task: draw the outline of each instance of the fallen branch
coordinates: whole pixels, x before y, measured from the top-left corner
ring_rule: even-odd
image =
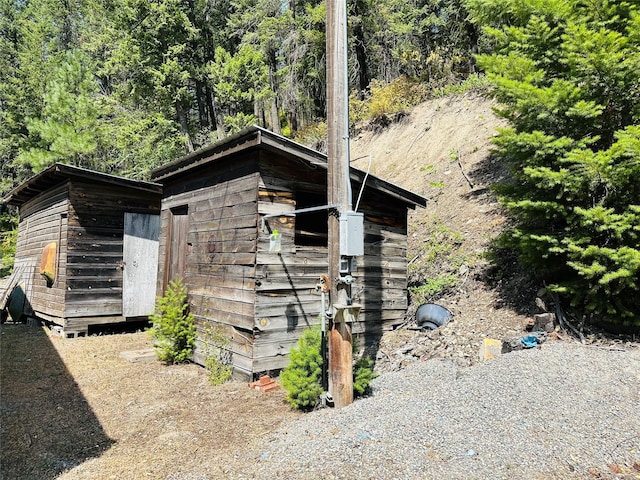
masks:
[[[416,255],[408,262],[408,266],[412,264],[418,259],[422,256],[422,253],[420,253]]]
[[[457,162],[459,166],[463,176],[469,185],[472,190],[474,186],[474,185],[466,174],[462,165],[460,157],[461,157],[460,153],[458,150],[457,158]]]
[[[407,150],[407,153],[410,153],[409,152],[417,140],[425,134],[430,128],[428,125],[424,130],[415,137],[409,146]]]

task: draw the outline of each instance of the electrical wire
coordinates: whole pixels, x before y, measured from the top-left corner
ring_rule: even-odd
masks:
[[[372,156],[373,155],[369,154],[357,158],[352,161],[360,160],[358,159],[369,157],[369,164],[363,180],[354,211],[358,212],[358,209],[363,192],[365,185],[371,169],[372,163]]]

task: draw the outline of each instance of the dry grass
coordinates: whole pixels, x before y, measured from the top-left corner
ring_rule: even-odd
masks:
[[[226,473],[230,466],[253,460],[247,452],[259,447],[262,437],[296,415],[284,401],[284,393],[280,391],[263,394],[249,388],[245,383],[233,382],[217,387],[208,385],[204,369],[194,365],[165,366],[158,362],[130,363],[119,356],[122,351],[149,348],[149,340],[145,332],[67,339],[50,335],[47,329],[22,325],[2,325],[0,331],[1,373],[0,408],[2,457],[0,479],[112,479],[229,478]]]

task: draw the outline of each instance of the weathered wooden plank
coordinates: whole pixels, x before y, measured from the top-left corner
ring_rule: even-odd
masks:
[[[255,275],[255,265],[227,265],[215,263],[208,263],[206,264],[190,264],[190,270],[186,276],[195,275],[202,275],[207,277],[207,281],[213,282],[213,284],[221,285],[225,285],[225,280],[229,279],[232,284],[239,281],[243,284],[249,285],[254,283]]]
[[[66,318],[87,316],[110,315],[121,315],[122,304],[120,299],[106,298],[101,298],[98,302],[84,303],[79,303],[72,300],[67,301],[64,315]]]
[[[59,212],[62,205],[65,207],[63,211],[65,212],[68,204],[68,184],[66,183],[38,195],[24,203],[20,208],[20,214],[21,218],[31,217],[36,218],[46,216],[46,211],[51,208]]]
[[[67,289],[74,290],[88,290],[101,289],[122,288],[122,276],[113,276],[99,275],[97,276],[71,276],[66,280]],[[107,272],[108,275],[111,272]]]
[[[245,303],[253,303],[255,295],[253,290],[241,288],[235,288],[220,286],[215,286],[204,283],[194,283],[194,277],[189,277],[185,280],[189,285],[189,298],[194,304],[198,304],[196,298],[199,296],[203,299],[199,304],[205,306],[211,303],[214,303],[220,300],[227,300]]]
[[[257,223],[258,215],[256,211],[247,215],[237,216],[221,219],[214,219],[207,217],[199,221],[190,220],[190,228],[194,231],[200,231],[219,232],[221,231],[230,232],[236,229],[254,229],[257,233]]]
[[[251,184],[244,190],[231,190],[228,185],[219,189],[217,188],[210,192],[208,196],[200,198],[196,201],[193,197],[190,202],[193,207],[192,211],[197,212],[205,211],[210,213],[227,207],[232,207],[236,205],[249,204],[255,205],[257,201],[256,196],[255,186]],[[226,193],[221,195],[221,191]]]
[[[201,254],[197,252],[194,252],[188,255],[188,260],[189,266],[187,266],[187,272],[189,272],[190,265],[194,262],[199,264],[214,263],[228,265],[248,265],[246,266],[254,265],[255,261],[255,253],[240,252],[234,253],[215,252],[211,255]]]
[[[194,235],[190,235],[186,238],[191,247],[190,252],[190,260],[200,263],[204,263],[211,262],[213,257],[217,254],[232,253],[255,253],[257,248],[255,240],[241,240],[217,241],[215,236],[211,235],[209,241],[196,241],[197,237]]]
[[[254,320],[253,313],[250,315],[243,315],[236,311],[226,311],[211,307],[201,307],[193,310],[194,316],[202,321],[211,321],[226,325],[250,330],[254,328]]]
[[[75,250],[67,253],[67,265],[77,267],[82,265],[87,266],[98,264],[103,265],[105,269],[116,268],[120,268],[120,262],[122,258],[122,252],[101,252],[97,251],[86,254],[81,251]]]
[[[205,210],[190,212],[189,215],[190,222],[198,222],[216,220],[256,214],[257,210],[257,202],[250,202],[246,203],[238,204],[231,206],[227,206],[212,210]]]
[[[205,301],[205,297],[190,297],[190,303],[193,309],[194,314],[200,315],[205,318],[208,317],[207,311],[216,311],[234,313],[241,316],[254,318],[254,303],[246,303],[223,299],[210,299],[207,304]]]

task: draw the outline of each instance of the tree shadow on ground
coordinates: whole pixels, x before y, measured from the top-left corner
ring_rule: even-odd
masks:
[[[46,332],[39,326],[31,326],[20,324],[5,324],[0,326],[0,443],[2,451],[0,463],[0,477],[14,480],[44,478],[54,478],[62,472],[78,465],[90,458],[99,456],[114,443],[106,434],[96,416],[58,354]]]

